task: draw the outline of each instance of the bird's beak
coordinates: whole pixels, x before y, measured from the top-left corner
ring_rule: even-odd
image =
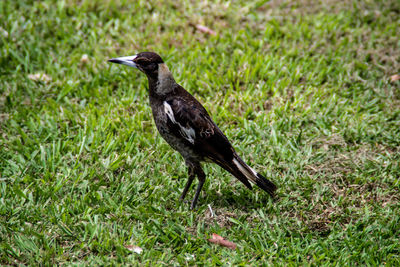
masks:
[[[132,56],[130,56],[114,58],[108,60],[108,62],[110,62],[120,64],[126,65],[132,67],[137,68],[137,66],[134,62],[133,60],[138,56],[136,55]]]

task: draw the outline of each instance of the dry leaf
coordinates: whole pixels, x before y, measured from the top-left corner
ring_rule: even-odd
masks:
[[[391,82],[396,82],[394,81],[400,80],[400,75],[398,74],[394,74],[396,75],[392,75],[390,78]]]
[[[46,83],[52,80],[51,79],[48,75],[47,75],[43,73],[38,73],[34,74],[30,74],[29,73],[28,78],[34,81],[41,81]]]
[[[86,63],[88,62],[89,58],[87,54],[83,54],[80,60],[80,62],[85,64]]]
[[[196,29],[204,33],[206,33],[212,35],[216,35],[216,32],[205,26],[198,24],[194,26],[196,27]]]
[[[132,252],[134,252],[138,254],[141,254],[143,251],[143,249],[137,246],[131,245],[126,245],[125,248]]]
[[[226,240],[222,237],[214,233],[213,232],[211,239],[208,239],[208,241],[212,243],[221,245],[234,250],[235,248],[236,250],[236,244],[227,240]]]

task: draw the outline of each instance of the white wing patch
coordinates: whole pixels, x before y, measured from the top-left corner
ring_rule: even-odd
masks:
[[[194,129],[190,127],[186,127],[182,126],[179,122],[177,122],[174,116],[173,111],[170,105],[165,101],[163,102],[164,106],[164,110],[168,117],[172,122],[173,123],[178,125],[180,129],[180,133],[181,133],[183,137],[191,143],[194,144],[194,141],[196,136],[195,131]]]
[[[177,123],[174,116],[171,106],[165,101],[163,102],[164,106],[164,110],[167,115],[169,118],[173,123],[177,124]]]
[[[193,128],[187,127],[186,128],[181,126],[180,124],[181,130],[181,132],[185,139],[187,139],[190,143],[194,144],[195,132]]]

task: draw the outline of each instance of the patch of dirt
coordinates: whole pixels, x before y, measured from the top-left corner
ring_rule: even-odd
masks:
[[[7,121],[9,118],[9,114],[7,113],[0,113],[0,123]],[[1,126],[0,129],[1,131]]]
[[[357,149],[352,148],[349,152],[349,146],[344,139],[343,136],[334,134],[328,137],[324,137],[316,139],[313,144],[313,147],[324,149],[327,153],[325,160],[321,161],[305,166],[305,172],[312,176],[320,174],[325,175],[329,174],[332,177],[341,177],[359,168],[363,168],[363,165],[368,161],[372,161],[377,162],[380,155],[393,155],[400,152],[400,148],[395,149],[378,144],[374,146],[367,144],[358,145]],[[334,149],[339,149],[343,151],[341,153]]]
[[[330,228],[329,224],[332,223],[329,221],[313,221],[309,223],[308,226],[311,231],[320,233],[321,234],[327,234],[330,232]]]
[[[381,15],[383,10],[394,14],[398,14],[400,10],[399,2],[396,0],[378,1],[380,0],[370,1],[348,0],[321,0],[317,1],[313,0],[299,0],[295,1],[291,0],[272,0],[263,5],[258,7],[257,11],[262,12],[266,12],[268,11],[274,14],[278,14],[285,15],[286,19],[292,15],[305,15],[321,13],[322,11],[336,14],[342,11],[347,11],[356,12],[358,11],[360,16],[371,14],[377,16]],[[365,12],[359,12],[361,10]]]
[[[377,21],[380,25],[382,18],[393,23],[400,13],[400,2],[396,0],[380,1],[366,1],[344,0],[340,1],[332,0],[322,0],[318,1],[306,0],[300,0],[296,1],[290,0],[272,0],[267,3],[257,8],[256,11],[263,20],[269,20],[273,19],[283,23],[286,21],[294,22],[307,15],[319,14],[323,12],[327,14],[338,14],[341,12],[350,12],[354,19],[355,25],[351,27],[361,29],[359,24],[364,25],[372,25],[368,28],[363,28],[359,35],[349,31],[337,32],[335,36],[329,37],[335,40],[339,40],[343,38],[347,38],[349,43],[357,44],[352,51],[356,60],[363,62],[371,62],[365,66],[370,70],[377,67],[387,75],[392,75],[393,70],[400,70],[400,49],[397,37],[387,38],[381,37],[380,33],[374,28]],[[301,47],[305,44],[298,44],[301,48],[309,51],[313,51],[319,54],[323,54],[330,46],[319,46],[319,39],[315,39],[312,47]],[[354,79],[359,80],[358,74]],[[358,64],[355,59],[353,64]]]
[[[350,221],[358,218],[364,214],[365,208],[372,209],[377,205],[384,208],[390,205],[395,205],[400,199],[399,194],[386,188],[386,193],[382,193],[382,189],[387,186],[375,183],[368,183],[363,185],[359,185],[339,186],[335,184],[327,185],[325,186],[329,186],[328,192],[333,194],[331,201],[317,201],[321,196],[316,194],[312,196],[311,202],[316,202],[312,210],[300,216],[296,214],[292,214],[299,217],[311,231],[328,233],[334,223],[339,224],[344,228]]]
[[[216,223],[222,228],[228,228],[232,226],[233,225],[232,221],[228,220],[231,218],[237,218],[237,214],[233,213],[221,208],[212,208],[214,214],[211,214],[210,210],[207,211],[204,216],[203,220],[209,225]]]
[[[216,223],[219,227],[224,228],[229,228],[234,224],[228,219],[232,218],[236,219],[238,216],[238,214],[228,211],[224,208],[220,208],[212,207],[212,210],[213,214],[211,214],[211,212],[209,208],[202,214],[204,215],[199,216],[196,220],[200,222],[204,222],[208,227],[212,226]],[[197,225],[194,226],[185,228],[187,229],[185,230],[192,235],[197,235]]]
[[[304,170],[306,175],[313,176],[318,180],[312,193],[308,196],[295,198],[299,205],[304,204],[312,205],[312,209],[307,212],[288,211],[291,216],[299,218],[312,231],[324,233],[328,233],[334,223],[344,226],[354,219],[362,216],[364,209],[378,207],[384,208],[390,206],[396,205],[400,200],[400,195],[395,188],[390,188],[390,184],[372,180],[365,183],[359,183],[349,176],[365,168],[367,161],[376,162],[378,165],[383,163],[378,159],[383,155],[393,157],[400,152],[400,149],[394,149],[381,145],[372,146],[367,144],[361,145],[356,149],[351,151],[344,151],[340,153],[334,152],[330,149],[334,146],[345,148],[347,144],[341,136],[336,135],[316,140],[316,144],[325,150],[327,154],[332,154],[325,159],[314,164],[307,165]]]
[[[290,14],[301,14],[303,15],[316,13],[321,11],[322,8],[331,10],[331,12],[338,12],[343,5],[338,5],[337,2],[339,1],[331,0],[322,0],[318,1],[306,0],[300,0],[296,1],[290,0],[270,0],[267,4],[262,6],[257,9],[261,11],[273,10],[273,12],[277,12],[274,10],[279,10],[279,13]],[[348,5],[350,1],[342,1],[342,4]]]

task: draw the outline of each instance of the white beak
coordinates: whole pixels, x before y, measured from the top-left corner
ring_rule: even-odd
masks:
[[[121,57],[109,59],[108,61],[114,63],[126,65],[132,67],[137,68],[137,66],[133,61],[137,56],[138,55],[135,55],[131,56]]]

